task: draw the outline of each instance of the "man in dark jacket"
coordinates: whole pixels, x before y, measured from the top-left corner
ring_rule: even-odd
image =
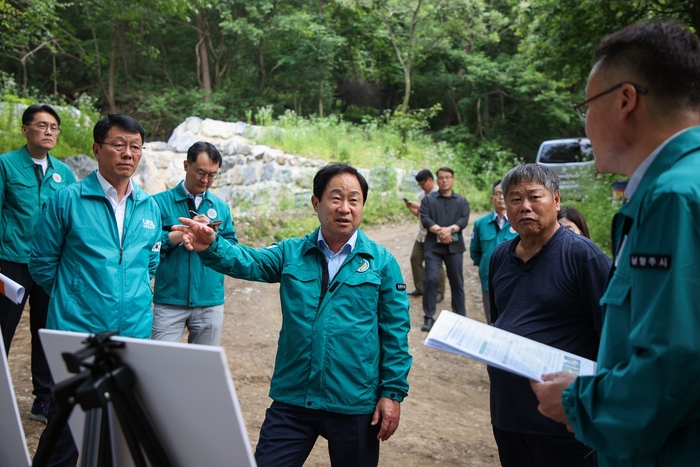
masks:
[[[463,271],[463,255],[466,250],[463,233],[468,223],[470,212],[469,204],[464,197],[453,192],[454,172],[450,167],[441,167],[436,173],[439,190],[424,197],[420,209],[420,218],[423,225],[428,231],[424,244],[425,268],[423,301],[424,323],[421,330],[426,332],[431,330],[435,320],[439,272],[442,262],[446,265],[447,276],[450,283],[452,311],[466,317]]]

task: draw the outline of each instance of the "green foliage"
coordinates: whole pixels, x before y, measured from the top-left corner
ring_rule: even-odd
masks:
[[[591,238],[602,251],[611,257],[611,230],[612,218],[619,208],[621,203],[612,199],[613,182],[623,179],[621,175],[584,174],[579,182],[579,188],[576,193],[562,192],[561,205],[574,207],[582,213],[589,228]]]
[[[454,151],[445,143],[436,143],[423,132],[413,129],[407,133],[405,156],[400,157],[403,145],[403,137],[395,124],[389,123],[392,115],[388,112],[378,118],[366,117],[361,125],[355,125],[334,114],[323,118],[317,116],[301,117],[293,111],[288,110],[274,121],[274,126],[265,129],[257,137],[257,143],[278,147],[290,153],[330,161],[350,162],[359,167],[378,167],[385,166],[408,169],[438,167],[446,162],[453,163],[456,158]]]
[[[53,106],[61,118],[61,131],[55,148],[51,151],[51,155],[60,159],[79,154],[92,155],[92,132],[94,125],[100,117],[94,106],[94,100],[83,93],[71,106],[62,100],[46,98],[30,99],[20,98],[12,93],[17,91],[12,82],[0,80],[2,84],[2,96],[0,100],[0,154],[20,148],[26,144],[26,139],[21,131],[22,124],[21,117],[26,107],[37,102],[46,102]]]

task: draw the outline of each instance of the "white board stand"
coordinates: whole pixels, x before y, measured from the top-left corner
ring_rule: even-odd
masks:
[[[182,466],[205,465],[224,465],[238,467],[255,467],[255,463],[224,351],[221,347],[153,341],[113,336],[112,340],[125,343],[125,348],[113,350],[135,372],[137,380],[135,390],[155,430],[176,465]],[[63,352],[73,353],[85,346],[86,334],[41,329],[40,334],[49,365],[55,382],[62,381],[74,375],[69,373],[61,356]],[[133,466],[127,445],[117,423],[112,423],[112,431],[116,467]],[[78,405],[73,411],[70,422],[71,431],[80,451],[82,446],[85,413]]]

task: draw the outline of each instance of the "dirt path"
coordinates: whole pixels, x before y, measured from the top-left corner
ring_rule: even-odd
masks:
[[[380,465],[388,467],[449,466],[498,466],[498,456],[489,421],[489,384],[485,366],[468,359],[423,346],[426,334],[419,330],[422,323],[422,310],[420,298],[411,298],[412,328],[409,335],[410,350],[414,359],[409,378],[409,396],[402,405],[401,421],[397,433],[381,447]],[[255,283],[226,278],[225,326],[222,339],[252,445],[256,444],[264,414],[271,401],[267,396],[281,320],[278,285]],[[10,367],[29,448],[32,456],[44,425],[27,419],[32,401],[29,367],[29,325],[26,311],[14,340],[10,357]],[[411,224],[364,231],[373,239],[386,247],[397,257],[409,289],[413,289],[409,258],[418,226]],[[483,321],[479,278],[466,252],[464,274],[468,316]],[[311,467],[329,466],[325,441],[320,439],[305,465]],[[449,288],[443,305],[449,309]],[[466,236],[471,233],[471,223]]]

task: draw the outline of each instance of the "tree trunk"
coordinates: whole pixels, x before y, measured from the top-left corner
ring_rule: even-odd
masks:
[[[118,111],[115,99],[115,84],[116,66],[117,56],[116,58],[117,42],[116,35],[113,34],[111,44],[110,57],[108,81],[108,85],[107,96],[108,104],[110,109],[110,113],[114,114],[118,113]]]
[[[409,107],[410,96],[411,90],[411,68],[410,57],[406,62],[406,66],[404,70],[405,86],[405,91],[404,98],[402,104],[401,109],[404,114],[408,111]]]
[[[56,62],[56,58],[55,54],[52,54],[52,58],[53,76],[53,92],[54,96],[57,96],[58,92],[57,91],[57,75]]]
[[[319,80],[319,102],[318,106],[319,112],[319,117],[323,118],[324,114],[323,101],[324,83],[325,81],[323,77]]]
[[[262,96],[264,90],[266,79],[266,73],[264,61],[264,52],[263,54],[264,46],[264,38],[261,37],[259,42],[258,53],[259,69],[260,75],[259,90],[259,94]]]
[[[207,32],[205,28],[204,12],[200,10],[197,15],[196,21],[198,36],[198,47],[199,67],[201,87],[205,92],[204,101],[209,99],[211,92],[211,76],[207,45]]]
[[[319,117],[323,118],[324,114],[323,103],[324,82],[325,80],[323,75],[325,67],[325,64],[323,60],[321,60],[320,66],[320,70],[321,75],[319,79],[319,94],[318,107]],[[323,26],[323,0],[319,0],[319,8],[318,12],[320,25]],[[322,38],[319,38],[319,42],[321,42]],[[318,45],[321,46],[321,44]]]

